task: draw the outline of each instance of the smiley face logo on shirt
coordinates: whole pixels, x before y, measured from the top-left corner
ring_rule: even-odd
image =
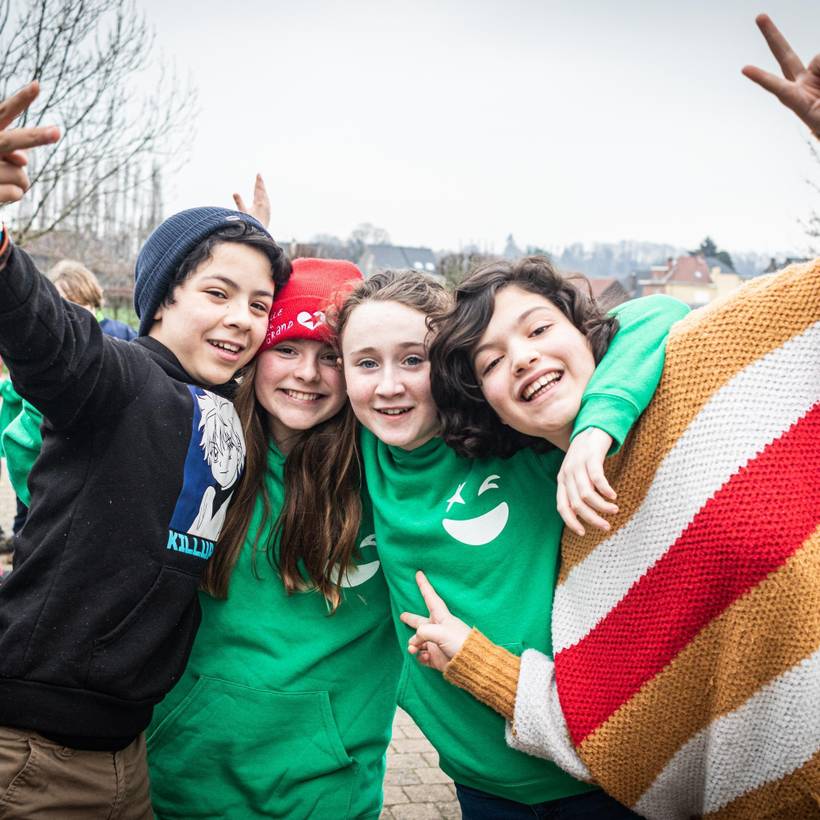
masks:
[[[455,539],[464,544],[474,546],[481,546],[489,543],[499,536],[506,526],[509,516],[509,507],[506,501],[501,501],[488,511],[475,517],[466,519],[444,518],[442,524],[447,533]],[[463,494],[467,481],[459,484],[455,492],[447,501],[447,514],[457,504],[468,506],[468,501],[464,498]],[[476,498],[480,497],[489,491],[497,490],[499,475],[493,474],[486,477],[479,487]]]
[[[376,574],[380,566],[379,560],[372,560],[367,562],[349,566],[347,572],[341,577],[341,588],[350,588],[362,585]],[[374,534],[370,534],[360,542],[359,547],[363,561],[367,557],[375,557],[376,553],[376,539]]]

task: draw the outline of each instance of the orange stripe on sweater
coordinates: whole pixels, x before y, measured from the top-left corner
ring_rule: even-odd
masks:
[[[817,752],[806,764],[783,778],[764,785],[736,799],[720,810],[705,815],[705,820],[771,820],[809,820],[820,817],[820,752]]]
[[[599,784],[623,802],[632,805],[644,793],[680,747],[715,718],[735,710],[766,683],[779,676],[820,647],[820,525],[788,561],[709,624],[663,669],[581,744],[578,751]]]
[[[820,317],[820,259],[810,263],[794,266],[775,278],[762,277],[747,284],[726,299],[695,311],[676,324],[669,336],[664,372],[656,395],[619,454],[607,460],[605,465],[608,478],[618,493],[619,514],[609,519],[612,529],[608,534],[590,529],[582,539],[565,529],[562,541],[562,564],[558,583],[562,582],[571,569],[628,521],[645,497],[658,466],[711,396],[742,369],[803,331]],[[754,334],[755,346],[747,345],[750,334]]]

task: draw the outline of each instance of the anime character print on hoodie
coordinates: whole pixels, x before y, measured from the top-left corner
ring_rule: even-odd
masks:
[[[263,515],[263,501],[260,493],[225,601],[200,593],[203,621],[183,678],[158,707],[147,739],[154,808],[158,818],[351,818],[377,818],[381,808],[386,746],[389,742],[402,655],[390,620],[387,588],[376,551],[371,514],[364,498],[358,565],[343,577],[342,602],[332,616],[323,595],[314,588],[288,595],[266,552],[253,548]],[[271,443],[265,480],[274,520],[284,501],[284,455]]]
[[[558,567],[562,522],[555,507],[556,479],[564,454],[554,448],[542,454],[526,448],[510,458],[462,459],[437,436],[411,452],[383,444],[366,430],[362,432],[362,453],[371,497],[380,556],[389,586],[394,620],[402,646],[412,632],[397,619],[402,611],[418,611],[424,605],[415,582],[415,571],[422,569],[454,613],[468,623],[479,623],[492,640],[519,654],[529,647],[551,654],[551,608]],[[504,741],[504,719],[464,691],[448,683],[437,671],[424,667],[408,656],[404,663],[398,696],[400,705],[407,710],[439,752],[441,768],[458,783],[516,802],[539,803],[579,794],[595,787],[577,780],[549,761],[536,759],[509,748]],[[616,311],[621,327],[587,387],[574,433],[594,424],[609,433],[618,447],[655,390],[663,367],[663,345],[668,328],[689,309],[674,300],[654,300],[623,305]]]
[[[44,413],[42,452],[27,477],[32,499],[29,517],[17,540],[14,570],[0,590],[0,725],[32,730],[73,748],[114,751],[125,747],[148,725],[153,707],[180,676],[200,619],[196,591],[205,562],[212,552],[224,510],[243,465],[245,452],[241,426],[228,396],[232,385],[209,389],[194,383],[168,348],[149,336],[127,344],[104,336],[92,313],[64,301],[23,252],[13,248],[0,281],[0,348],[21,394]]]

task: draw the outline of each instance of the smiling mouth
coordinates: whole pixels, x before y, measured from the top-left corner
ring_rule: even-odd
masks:
[[[525,386],[521,393],[521,399],[526,402],[530,402],[552,389],[562,378],[564,372],[554,371],[538,378],[529,384]]]
[[[323,394],[299,391],[291,389],[280,389],[290,398],[302,402],[314,402],[324,398]]]
[[[208,340],[208,343],[218,349],[237,356],[244,348],[244,346],[236,343],[227,342],[215,340]]]
[[[375,408],[376,412],[377,412],[383,415],[392,416],[399,416],[408,413],[413,408]]]

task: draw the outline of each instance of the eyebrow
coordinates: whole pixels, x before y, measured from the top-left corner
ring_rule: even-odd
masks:
[[[240,290],[239,285],[233,280],[223,275],[217,274],[213,274],[209,277],[222,282],[235,290]],[[251,295],[258,296],[266,296],[273,299],[274,295],[274,291],[262,290],[254,290]]]
[[[526,321],[530,316],[532,314],[541,310],[550,310],[550,305],[539,305],[525,311],[517,317],[514,323],[515,325],[519,325]],[[481,352],[496,346],[495,339],[476,348],[473,353],[473,360],[475,360]]]
[[[403,350],[408,348],[419,347],[424,348],[425,346],[423,342],[417,342],[410,341],[406,342],[398,343],[397,347]],[[377,348],[371,346],[352,351],[350,355],[374,354],[378,352]]]

